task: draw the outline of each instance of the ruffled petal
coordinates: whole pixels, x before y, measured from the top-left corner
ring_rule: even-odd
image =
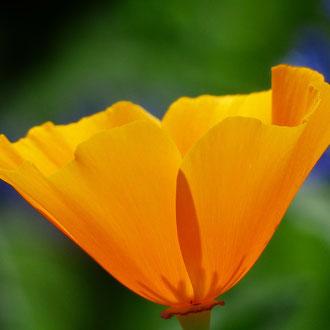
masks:
[[[257,118],[265,123],[271,123],[271,91],[260,92],[244,95],[220,96],[210,96],[206,95],[195,98],[189,98],[187,97],[181,98],[172,104],[162,120],[163,127],[168,130],[173,139],[177,145],[182,154],[185,154],[193,145],[197,141],[212,127],[227,117],[238,116]]]
[[[12,149],[11,153],[16,153],[18,157],[28,161],[35,165],[46,176],[51,174],[71,161],[74,155],[74,151],[78,145],[98,132],[123,125],[132,121],[144,119],[145,120],[149,119],[156,122],[157,120],[139,106],[129,102],[118,102],[104,111],[82,119],[78,122],[66,125],[55,125],[50,122],[44,124],[33,128],[28,132],[27,136],[12,144]]]

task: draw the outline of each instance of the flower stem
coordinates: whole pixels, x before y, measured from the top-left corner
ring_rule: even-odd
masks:
[[[183,330],[209,330],[210,328],[210,311],[205,311],[197,313],[192,313],[182,316],[177,316],[177,318]]]

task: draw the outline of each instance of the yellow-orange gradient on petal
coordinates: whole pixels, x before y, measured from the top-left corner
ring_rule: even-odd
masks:
[[[330,140],[330,88],[321,75],[309,69],[280,65],[272,69],[272,90],[245,95],[215,96],[202,96],[195,98],[182,98],[172,104],[161,122],[140,107],[128,102],[117,103],[105,111],[69,125],[56,125],[48,123],[32,129],[25,138],[13,143],[4,136],[0,136],[0,178],[10,184],[35,208],[83,249],[105,269],[127,287],[148,300],[170,307],[162,315],[166,318],[176,314],[194,313],[209,309],[222,302],[215,300],[236,284],[252,267],[269,241],[298,190],[317,161],[328,147]]]
[[[65,165],[73,159],[74,152],[77,146],[97,133],[112,128],[123,125],[135,120],[149,119],[158,122],[158,120],[139,106],[129,102],[123,101],[115,104],[103,111],[88,117],[84,118],[77,122],[67,125],[54,125],[51,121],[33,128],[28,132],[27,136],[19,140],[11,145],[13,150],[21,160],[25,160],[30,162],[36,166],[43,174],[48,175],[53,173],[57,170]],[[3,152],[3,158],[7,154]],[[2,158],[0,154],[0,163]],[[0,137],[5,140],[4,136]]]

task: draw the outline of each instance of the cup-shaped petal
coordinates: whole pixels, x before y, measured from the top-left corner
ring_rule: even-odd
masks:
[[[190,301],[192,294],[192,287],[181,255],[177,234],[175,211],[175,197],[177,173],[181,162],[181,156],[173,142],[159,126],[149,121],[136,121],[127,125],[102,132],[81,144],[75,153],[75,159],[66,166],[47,178],[29,162],[23,162],[16,170],[0,169],[0,177],[17,189],[28,201],[87,252],[117,279],[132,290],[152,301],[167,305],[175,305]]]
[[[298,98],[304,99],[305,108],[303,118],[298,126],[290,125],[291,119],[283,126],[267,124],[252,118],[235,117],[226,119],[214,127],[197,142],[184,158],[181,170],[188,188],[178,189],[179,193],[190,194],[194,210],[184,212],[187,214],[195,212],[196,216],[192,220],[185,218],[177,218],[178,226],[193,226],[198,227],[190,231],[178,230],[180,245],[187,245],[190,233],[199,232],[199,244],[195,244],[195,251],[184,254],[186,264],[200,265],[197,267],[186,267],[194,274],[190,274],[192,279],[199,278],[203,281],[193,281],[194,290],[197,300],[211,300],[228,290],[241,279],[256,261],[269,241],[293,198],[311,170],[328,146],[330,141],[330,88],[328,84],[315,81],[313,73],[308,70],[312,76],[306,77],[306,69],[301,69],[294,79],[305,79],[297,94],[295,84],[291,82],[292,89],[288,88],[285,97],[287,103],[283,102],[281,112],[292,111],[292,103],[296,101],[299,106]],[[295,70],[288,67],[281,67],[286,73],[280,72],[284,79]],[[273,97],[280,97],[276,88],[273,92]]]

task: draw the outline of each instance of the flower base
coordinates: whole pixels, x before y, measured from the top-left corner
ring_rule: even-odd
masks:
[[[181,316],[185,316],[191,314],[195,314],[204,312],[209,311],[214,307],[217,306],[224,306],[224,301],[213,301],[208,303],[192,304],[191,305],[171,307],[162,312],[161,313],[161,317],[165,319],[169,319],[174,316],[181,317]]]

